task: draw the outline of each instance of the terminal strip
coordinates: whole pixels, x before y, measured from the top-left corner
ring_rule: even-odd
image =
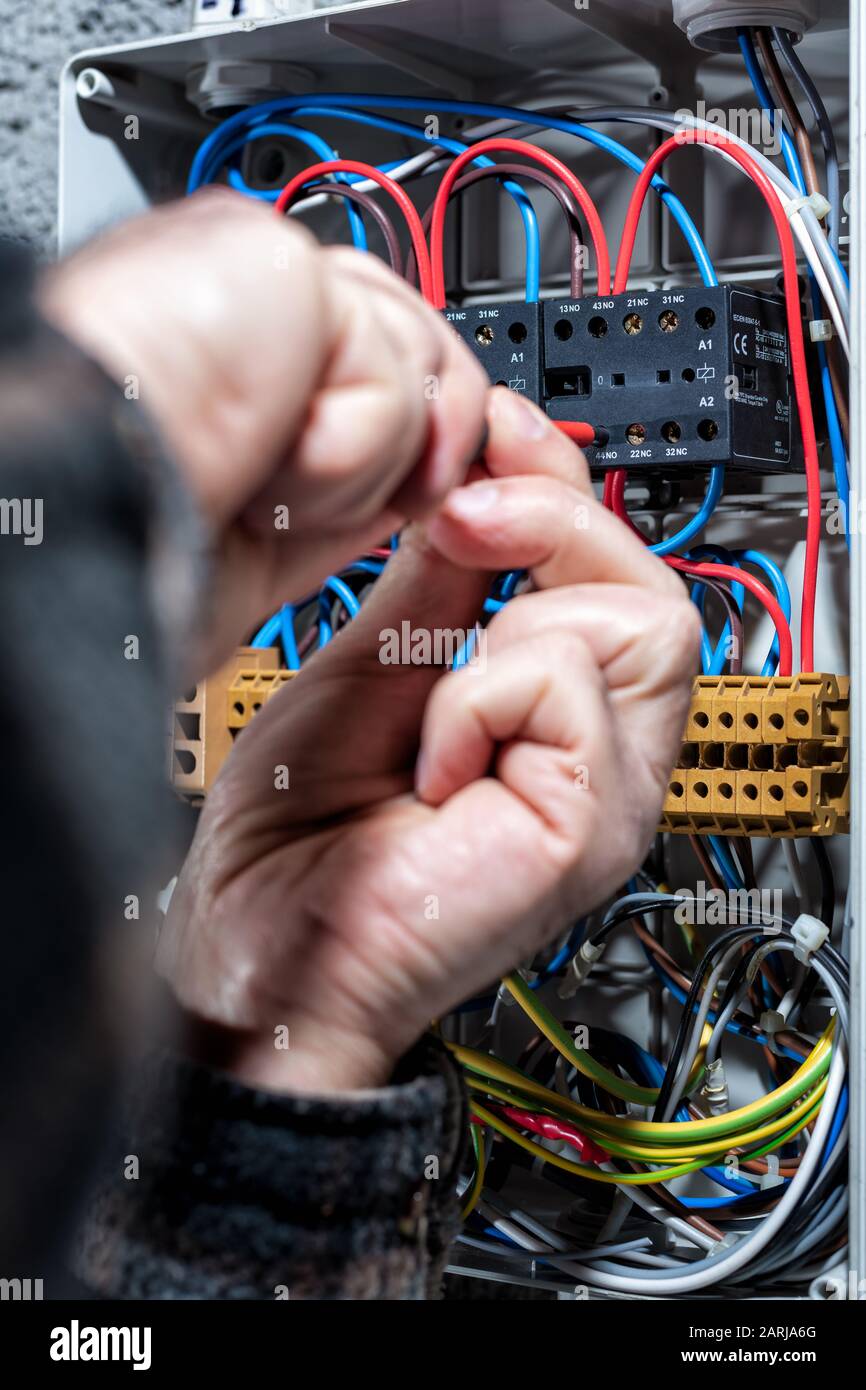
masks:
[[[803,674],[791,677],[697,677],[680,757],[670,780],[660,829],[675,833],[787,837],[841,834],[849,829],[849,678],[827,674]]]
[[[173,706],[169,746],[170,777],[176,790],[193,799],[201,798],[209,791],[230,751],[237,734],[244,729],[257,711],[296,674],[280,667],[280,652],[275,648],[240,647],[220,670],[203,681]]]

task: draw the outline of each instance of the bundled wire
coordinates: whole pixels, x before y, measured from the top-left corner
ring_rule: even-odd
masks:
[[[583,295],[583,278],[585,254],[583,242],[583,232],[577,203],[568,187],[548,172],[516,163],[499,163],[469,170],[456,180],[451,191],[451,197],[483,180],[493,177],[501,181],[504,175],[530,179],[550,191],[562,207],[567,220],[570,240],[571,292],[573,297],[578,298]],[[429,232],[434,210],[432,204],[421,218],[425,232]],[[407,279],[414,282],[414,262],[410,262],[407,271]]]
[[[480,142],[456,158],[442,179],[433,208],[430,232],[433,288],[430,298],[435,308],[446,308],[446,295],[444,269],[444,238],[445,216],[453,187],[466,165],[482,154],[504,153],[518,155],[536,161],[565,184],[577,203],[584,217],[595,252],[599,293],[610,293],[610,264],[606,238],[595,204],[582,184],[563,162],[544,151],[525,142],[502,138]]]

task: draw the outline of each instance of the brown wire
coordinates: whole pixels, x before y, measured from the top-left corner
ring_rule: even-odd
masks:
[[[723,885],[715,869],[697,835],[690,834],[688,838],[691,846],[708,881],[713,888],[724,892]]]
[[[734,654],[729,659],[729,670],[731,675],[738,675],[742,674],[744,631],[741,613],[733,598],[730,588],[724,581],[702,577],[701,582],[714,591],[721,599],[726,609],[727,615],[731,628],[731,634],[734,639]]]
[[[571,245],[571,294],[574,299],[583,296],[583,265],[585,257],[582,226],[579,209],[571,191],[554,176],[545,171],[517,163],[501,163],[494,166],[470,169],[455,182],[451,197],[483,179],[494,177],[524,177],[543,186],[557,198],[567,218]],[[411,284],[415,282],[415,263],[414,252],[409,252],[406,275]],[[432,205],[423,215],[422,220],[425,231],[429,231],[433,213]]]
[[[774,52],[771,31],[764,28],[757,28],[756,33],[757,43],[765,65],[769,79],[776,93],[793,132],[808,193],[820,192],[820,184],[809,135],[792,93]]]
[[[399,276],[403,276],[403,261],[399,238],[392,220],[371,194],[359,190],[353,186],[327,181],[322,181],[308,185],[306,192],[311,193],[323,193],[329,196],[341,197],[355,203],[372,217],[378,226],[385,240],[392,270]]]

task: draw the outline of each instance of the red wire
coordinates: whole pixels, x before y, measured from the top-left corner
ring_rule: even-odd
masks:
[[[814,670],[814,626],[821,525],[820,471],[801,318],[796,249],[787,217],[770,181],[751,155],[719,129],[709,132],[682,129],[664,142],[647,161],[634,189],[626,217],[614,283],[614,293],[625,292],[641,212],[652,178],[671,153],[683,144],[709,144],[724,150],[749,173],[768,205],[780,242],[784,279],[784,288],[795,390],[803,439],[807,494],[807,532],[801,612],[800,650],[801,670]],[[721,569],[713,565],[713,571],[719,576]]]
[[[562,421],[557,420],[553,422],[559,430],[565,434],[576,444],[581,447],[586,447],[595,443],[596,435],[594,427],[586,422]]]
[[[306,184],[334,173],[353,173],[374,181],[389,193],[401,209],[407,222],[418,267],[419,282],[422,294],[429,302],[433,298],[433,289],[429,253],[420,217],[410,198],[399,184],[375,167],[358,161],[340,159],[316,164],[299,173],[283,189],[276,203],[276,209],[281,214],[285,212]]]
[[[691,562],[675,556],[666,556],[666,562],[678,571],[699,578],[721,579],[744,586],[762,603],[772,619],[778,635],[780,656],[779,661],[779,675],[785,677],[792,675],[793,659],[793,646],[790,628],[776,599],[769,589],[752,575],[736,567],[713,563]]]
[[[791,676],[793,661],[793,646],[789,625],[780,606],[769,589],[751,575],[744,575],[741,570],[723,564],[690,562],[675,556],[666,556],[666,563],[681,572],[697,577],[721,578],[744,585],[762,604],[769,613],[778,632],[780,652],[779,675]],[[606,503],[615,513],[646,545],[650,543],[627,514],[624,502],[626,470],[617,470],[605,478],[606,498],[608,482],[610,478],[610,501]]]
[[[446,308],[444,268],[444,226],[449,201],[453,187],[463,168],[482,155],[499,152],[517,154],[533,160],[562,180],[573,194],[585,216],[595,250],[597,266],[598,294],[610,295],[610,265],[608,248],[603,227],[594,203],[584,186],[564,163],[554,156],[523,141],[504,138],[494,138],[476,143],[456,158],[443,178],[434,203],[430,237],[434,288],[432,302],[440,311]]]
[[[500,1111],[506,1118],[519,1127],[549,1139],[563,1141],[572,1146],[586,1162],[597,1164],[607,1161],[611,1156],[591,1139],[566,1122],[541,1114],[528,1112],[509,1106],[503,1106]]]

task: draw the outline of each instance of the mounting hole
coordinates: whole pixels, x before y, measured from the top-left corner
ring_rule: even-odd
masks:
[[[630,312],[623,318],[623,327],[626,333],[631,336],[635,336],[641,332],[643,327],[643,320],[640,314],[634,312]]]
[[[494,341],[495,335],[493,330],[489,324],[483,324],[476,329],[475,336],[476,342],[481,346],[485,348],[489,347]]]
[[[625,436],[628,443],[632,445],[639,445],[646,441],[646,429],[642,424],[636,423],[632,423],[626,429]]]
[[[680,424],[674,421],[669,421],[664,424],[661,429],[661,435],[663,439],[672,444],[676,444],[680,440],[682,432]]]
[[[608,321],[602,316],[593,316],[587,324],[589,335],[600,338],[606,335],[608,331]]]
[[[511,324],[508,329],[508,336],[511,341],[518,344],[524,342],[528,335],[528,329],[524,323],[518,321]]]
[[[695,320],[697,325],[702,329],[707,330],[714,326],[716,319],[716,314],[710,307],[700,307],[695,314]]]
[[[574,326],[572,321],[567,319],[561,319],[554,325],[554,334],[557,339],[561,341],[567,341],[573,336],[574,330]]]
[[[658,324],[662,331],[666,333],[672,333],[676,331],[679,326],[679,316],[674,310],[668,309],[662,311],[658,318]]]
[[[700,438],[707,442],[711,442],[718,436],[719,430],[717,422],[711,419],[705,419],[700,421],[697,427],[697,432]]]
[[[695,370],[689,367],[683,369],[681,375],[683,380],[687,382],[694,382],[696,375]]]

